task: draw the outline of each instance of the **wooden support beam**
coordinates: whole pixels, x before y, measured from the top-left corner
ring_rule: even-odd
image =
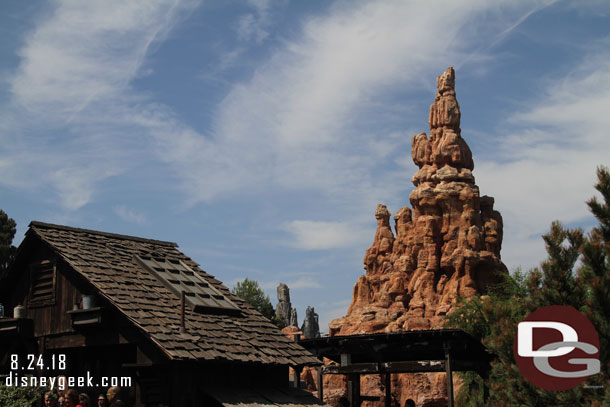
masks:
[[[415,373],[438,372],[446,372],[446,360],[426,360],[422,361],[406,361],[379,363],[356,363],[344,366],[334,365],[326,365],[322,367],[324,374],[340,374],[344,375],[351,374],[370,374],[393,373]],[[477,369],[479,364],[476,362],[462,360],[454,361],[452,358],[451,363],[452,371],[472,371]]]
[[[447,346],[445,349],[445,361],[446,373],[447,387],[448,407],[453,407],[454,405],[453,383],[452,376],[452,372],[451,359],[450,350]]]
[[[390,373],[386,373],[384,374],[385,384],[385,407],[390,407],[392,406],[391,399],[391,375]]]
[[[361,402],[360,387],[360,374],[352,374],[348,376],[348,395],[351,407],[360,407]]]
[[[323,376],[322,369],[321,367],[317,367],[317,383],[318,399],[322,401],[323,401],[324,392],[323,389]]]
[[[411,373],[434,372],[443,372],[445,367],[445,361],[439,360],[424,360],[422,361],[411,361],[389,362],[382,364],[381,366],[384,372],[397,373]]]
[[[292,368],[293,370],[293,382],[294,388],[299,389],[300,389],[301,385],[300,372],[301,374],[302,367],[298,366],[296,366]]]
[[[349,365],[345,366],[331,365],[326,365],[322,367],[324,374],[344,374],[342,375],[351,374],[376,374],[380,372],[379,367],[377,363],[361,363],[357,364]]]

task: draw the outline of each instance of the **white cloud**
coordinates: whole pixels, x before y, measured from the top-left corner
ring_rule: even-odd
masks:
[[[15,172],[13,165],[29,166],[42,174],[52,174],[84,166],[92,169],[79,175],[78,182],[68,183],[66,177],[42,177],[40,182],[50,182],[70,210],[83,205],[94,196],[96,183],[111,175],[124,172],[153,150],[178,176],[188,205],[252,191],[310,191],[328,202],[324,205],[340,213],[341,224],[314,219],[290,223],[296,247],[315,248],[356,243],[352,234],[380,201],[389,204],[395,211],[406,198],[397,185],[405,185],[401,158],[409,155],[409,137],[393,140],[391,149],[384,140],[394,128],[370,134],[358,130],[367,107],[385,108],[376,101],[390,87],[408,87],[458,61],[476,50],[482,39],[501,34],[524,14],[539,7],[528,3],[475,1],[437,5],[415,2],[336,3],[328,14],[305,21],[300,38],[285,41],[247,82],[235,84],[218,107],[210,135],[203,135],[178,120],[169,107],[156,104],[130,89],[130,82],[139,73],[152,43],[163,39],[179,17],[196,2],[132,2],[125,4],[59,2],[57,8],[26,38],[20,66],[11,81],[14,100],[13,113],[24,116],[38,114],[41,127],[59,123],[69,126],[68,141],[41,143],[40,150],[53,158],[47,168],[30,159],[19,165],[0,157],[0,164]],[[262,16],[270,10],[268,2],[253,2],[254,12]],[[79,198],[70,194],[71,183],[84,191]],[[487,21],[479,31],[472,28],[480,17]],[[334,235],[320,237],[322,228]],[[25,146],[31,154],[33,142]]]
[[[22,47],[17,53],[21,60],[14,74],[8,78],[11,99],[0,115],[1,138],[5,147],[0,154],[0,164],[9,176],[2,180],[3,184],[25,188],[45,188],[49,186],[58,196],[62,207],[74,211],[92,200],[98,183],[131,167],[137,155],[142,153],[142,145],[134,147],[133,139],[141,132],[133,131],[128,113],[136,102],[142,102],[143,98],[130,90],[130,81],[137,75],[152,44],[163,39],[174,24],[196,3],[191,1],[147,1],[91,1],[83,2],[57,1],[48,13],[39,17],[35,28],[25,35]]]
[[[150,223],[147,218],[144,214],[137,211],[129,208],[124,205],[118,205],[113,208],[114,212],[122,219],[127,222],[142,225]]]
[[[345,316],[348,308],[351,302],[351,299],[337,301],[329,304],[322,303],[316,306],[316,310],[319,315],[319,325],[321,333],[328,333],[328,324],[333,320]]]
[[[296,280],[289,279],[280,281],[281,280],[266,281],[261,283],[260,285],[264,290],[275,292],[275,291],[280,283],[284,283],[288,286],[290,290],[296,290],[312,288],[320,288],[321,286],[320,282],[312,275],[298,277]]]
[[[584,201],[594,195],[595,172],[597,165],[609,165],[610,140],[606,134],[610,124],[610,117],[607,113],[610,102],[610,56],[603,43],[570,73],[564,77],[547,79],[547,84],[539,99],[530,104],[523,111],[511,116],[502,127],[511,129],[509,134],[500,139],[499,153],[478,160],[475,175],[482,191],[496,197],[497,208],[503,213],[505,227],[503,257],[510,269],[522,264],[526,269],[538,264],[544,257],[540,235],[547,232],[553,219],[567,223],[578,223],[592,218]],[[532,239],[538,242],[533,250]]]
[[[363,215],[381,201],[397,209],[405,194],[396,186],[404,184],[405,174],[378,163],[399,162],[401,156],[409,156],[410,137],[404,137],[392,150],[383,145],[388,133],[382,132],[365,134],[358,129],[367,111],[390,86],[407,88],[433,72],[440,72],[452,61],[460,61],[478,47],[479,39],[506,34],[506,30],[541,6],[513,2],[491,3],[476,0],[468,3],[449,3],[439,7],[426,3],[407,2],[337,3],[328,15],[306,21],[300,38],[288,42],[257,70],[250,81],[235,85],[220,105],[215,119],[213,139],[202,141],[197,148],[180,151],[179,142],[165,149],[174,151],[170,159],[191,186],[194,182],[198,187],[189,191],[193,201],[214,199],[218,195],[247,190],[254,184],[259,188],[279,187],[288,190],[310,190],[323,194],[333,207],[354,225],[361,223]],[[343,237],[349,234],[345,225],[329,224],[313,218],[309,223],[294,222],[290,227],[295,239],[294,246],[304,248],[335,247],[338,236],[321,240],[317,228],[324,228]],[[478,17],[487,19],[483,32],[469,28]],[[195,151],[206,159],[194,160]],[[184,143],[191,145],[197,144],[189,137]],[[204,172],[208,176],[191,179]],[[355,239],[342,240],[353,244]]]
[[[406,86],[433,68],[437,69],[460,55],[455,40],[457,34],[483,7],[475,1],[470,6],[443,7],[441,11],[447,14],[447,24],[440,25],[433,23],[442,18],[436,8],[417,4],[376,3],[355,5],[342,3],[330,15],[310,20],[304,25],[302,38],[287,43],[257,70],[249,82],[235,85],[218,108],[211,137],[205,137],[176,121],[166,109],[153,108],[129,116],[155,138],[162,159],[171,165],[181,179],[181,185],[188,198],[189,205],[237,193],[275,188],[319,191],[340,211],[347,210],[349,217],[373,207],[380,201],[398,206],[400,192],[394,187],[402,182],[404,175],[386,167],[378,172],[377,164],[384,159],[398,162],[400,156],[408,155],[409,137],[403,137],[389,157],[388,148],[383,146],[386,133],[366,134],[357,131],[358,116],[375,96],[389,85]],[[425,31],[430,34],[422,38],[420,33]],[[355,115],[355,119],[348,121],[349,115]],[[369,150],[361,146],[375,147]]]
[[[26,37],[24,47],[18,52],[21,60],[17,73],[11,80],[14,101],[38,114],[50,113],[45,118],[55,117],[65,120],[94,101],[117,97],[139,70],[151,44],[165,35],[175,21],[178,1],[89,1],[85,2],[59,1],[51,15]]]
[[[270,9],[272,0],[248,0],[248,4],[254,11],[243,15],[238,19],[237,28],[238,39],[245,41],[253,41],[258,44],[261,44],[269,35],[268,29],[271,22]]]
[[[294,238],[288,243],[297,248],[309,250],[334,249],[339,248],[351,247],[356,244],[361,244],[366,241],[371,232],[366,230],[345,222],[332,222],[301,220],[295,220],[284,226],[285,230],[290,233]]]

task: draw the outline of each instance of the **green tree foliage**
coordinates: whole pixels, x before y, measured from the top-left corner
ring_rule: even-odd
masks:
[[[242,282],[238,282],[232,290],[232,292],[250,304],[259,312],[264,316],[277,324],[275,310],[269,298],[260,287],[257,281],[246,278]]]
[[[519,272],[505,276],[504,282],[493,289],[488,295],[459,301],[455,311],[447,317],[447,325],[462,329],[481,341],[496,358],[489,376],[485,381],[490,390],[490,397],[487,404],[483,403],[482,380],[478,375],[471,373],[462,375],[464,382],[455,400],[459,407],[490,406],[498,407],[519,406],[537,407],[558,406],[610,406],[610,174],[607,168],[598,168],[596,189],[602,194],[603,203],[595,198],[588,201],[589,208],[600,223],[586,237],[581,229],[566,229],[558,222],[553,223],[549,232],[543,236],[548,257],[540,266],[527,273]],[[529,383],[519,372],[513,356],[513,343],[518,324],[530,313],[546,305],[569,305],[584,313],[595,326],[600,338],[600,351],[601,373],[590,377],[581,386],[565,391],[545,391]]]
[[[6,386],[5,381],[6,376],[0,376],[0,406],[23,407],[29,407],[34,402],[40,398],[45,389],[45,388],[34,387]]]
[[[16,224],[14,220],[8,217],[8,215],[2,210],[0,210],[0,279],[7,269],[17,249],[11,245],[16,232]]]

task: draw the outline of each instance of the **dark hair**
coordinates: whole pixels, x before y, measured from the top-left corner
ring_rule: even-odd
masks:
[[[416,405],[413,399],[407,399],[405,403],[405,407],[415,407]]]
[[[66,394],[67,399],[75,403],[78,403],[79,399],[79,397],[77,391],[74,389],[69,389],[67,393]]]

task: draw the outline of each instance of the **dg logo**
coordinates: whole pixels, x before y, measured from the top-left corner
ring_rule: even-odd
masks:
[[[567,390],[578,386],[590,376],[600,372],[599,349],[599,337],[594,327],[587,317],[572,307],[566,306],[548,306],[539,309],[529,315],[523,322],[519,323],[513,349],[517,365],[522,374],[533,384],[545,390]]]

